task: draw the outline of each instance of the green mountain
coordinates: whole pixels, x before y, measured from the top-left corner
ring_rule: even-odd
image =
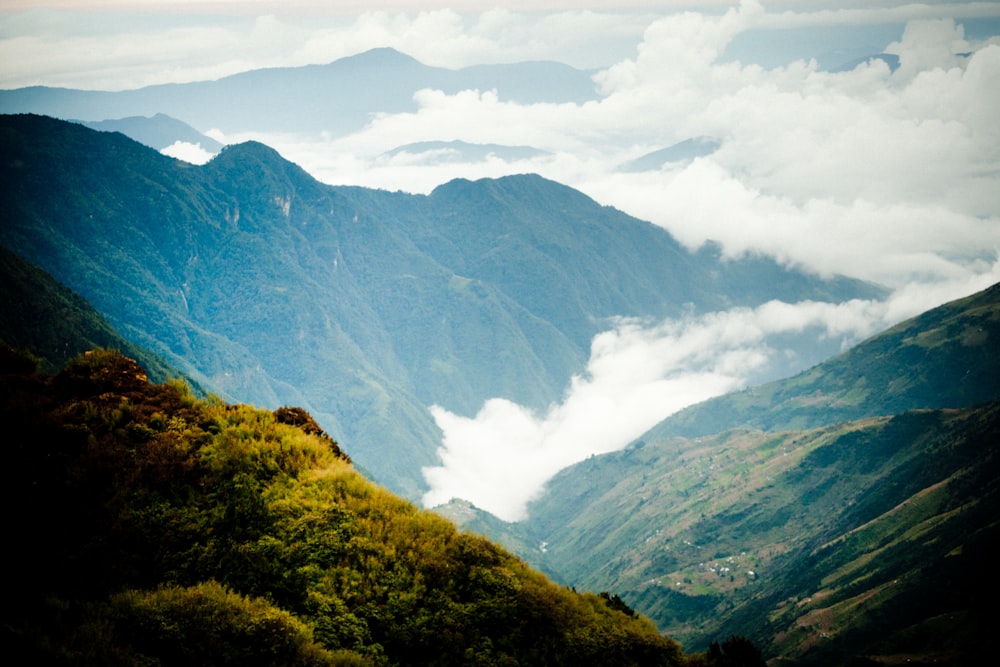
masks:
[[[95,350],[77,358],[55,376],[27,371],[0,357],[0,411],[8,476],[2,491],[5,507],[15,508],[5,526],[7,566],[14,575],[5,590],[0,633],[6,651],[25,663],[51,665],[537,665],[683,665],[680,647],[613,597],[577,593],[553,583],[486,539],[459,532],[451,522],[411,505],[360,476],[340,448],[303,410],[294,407],[268,411],[195,398],[184,383],[149,384],[143,368],[115,351]]]
[[[530,509],[528,521],[507,528],[509,543],[567,584],[591,590],[612,590],[690,650],[702,650],[723,633],[751,637],[772,665],[981,664],[990,648],[982,642],[992,626],[995,583],[988,573],[988,550],[1000,537],[1000,284],[907,321],[794,378],[708,402],[661,424],[624,451],[593,458],[560,472]],[[478,531],[506,537],[485,519],[472,516],[463,522]]]
[[[500,395],[538,410],[559,399],[572,374],[583,370],[592,338],[615,316],[658,317],[780,300],[838,300],[882,295],[880,288],[843,279],[824,280],[784,268],[761,257],[724,262],[713,248],[690,254],[663,229],[600,205],[573,189],[530,175],[443,185],[428,196],[323,185],[261,143],[230,146],[204,167],[170,159],[123,136],[38,116],[5,116],[0,120],[1,172],[7,195],[0,204],[0,243],[83,296],[127,339],[157,354],[203,387],[225,398],[263,406],[300,405],[349,447],[356,462],[392,489],[414,499],[425,488],[420,468],[435,464],[440,434],[426,407],[436,403],[456,413],[473,414],[486,399]]]
[[[181,373],[157,356],[122,338],[99,312],[93,309],[83,298],[69,290],[44,271],[26,262],[0,245],[0,344],[34,355],[41,369],[51,373],[60,369],[69,361],[88,350],[96,347],[116,349],[140,362],[154,381],[163,382],[170,378],[180,377]]]
[[[643,439],[659,440],[675,435],[698,437],[742,425],[769,431],[806,428],[875,415],[889,415],[914,408],[931,407],[940,408],[963,407],[1000,396],[1000,374],[995,362],[1000,343],[1000,284],[989,289],[942,306],[903,323],[799,375],[710,400],[680,411],[652,429]]]

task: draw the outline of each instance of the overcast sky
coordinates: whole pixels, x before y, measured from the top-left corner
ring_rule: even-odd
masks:
[[[1000,281],[1000,3],[932,3],[788,1],[782,2],[464,2],[458,12],[445,2],[28,2],[1,0],[0,5],[0,88],[41,84],[115,90],[158,83],[210,79],[257,67],[321,63],[387,45],[441,67],[549,58],[594,71],[601,98],[586,104],[521,105],[499,101],[491,91],[419,92],[417,112],[379,116],[353,136],[228,134],[224,128],[197,128],[223,141],[262,139],[324,181],[424,192],[452,178],[535,172],[577,188],[599,201],[664,227],[692,249],[716,239],[730,257],[754,251],[821,274],[840,273],[886,285],[894,291],[885,303],[779,304],[670,322],[622,321],[594,341],[591,363],[567,389],[563,402],[538,415],[496,396],[475,416],[432,410],[444,433],[441,466],[427,470],[429,505],[462,496],[506,518],[517,519],[548,477],[568,463],[622,447],[672,411],[701,398],[740,387],[783,352],[768,342],[775,332],[806,331],[851,342],[916,313]],[[525,161],[438,162],[414,155],[385,156],[392,149],[415,141],[453,141],[534,146],[547,154]],[[622,171],[620,164],[692,137],[712,137],[721,147],[709,156],[645,172]],[[836,60],[883,52],[899,56],[897,71],[879,60],[837,73],[827,71]],[[194,161],[208,158],[195,147],[176,146],[173,154]]]

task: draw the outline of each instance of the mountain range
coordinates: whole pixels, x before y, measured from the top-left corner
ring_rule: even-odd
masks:
[[[204,167],[173,160],[116,133],[96,132],[77,124],[28,115],[2,117],[3,175],[8,194],[1,207],[0,243],[83,296],[127,339],[158,355],[210,392],[263,406],[300,405],[350,448],[355,462],[389,487],[413,499],[425,488],[420,468],[434,464],[441,435],[427,408],[435,404],[459,414],[473,414],[485,399],[501,396],[538,410],[556,401],[587,360],[591,339],[618,316],[660,318],[765,302],[870,298],[885,294],[879,287],[842,278],[822,279],[756,256],[724,261],[715,247],[688,252],[663,229],[598,204],[573,189],[532,175],[446,183],[427,196],[321,184],[266,146],[254,142],[228,147]],[[800,363],[830,355],[841,343],[802,337]]]
[[[542,61],[495,65],[477,65],[454,70],[429,66],[391,48],[378,48],[321,65],[253,70],[212,81],[158,85],[127,91],[95,91],[45,87],[32,87],[0,91],[0,114],[33,113],[84,121],[100,121],[125,117],[164,114],[181,120],[204,132],[216,128],[228,133],[249,131],[268,132],[325,132],[340,136],[362,128],[376,112],[395,113],[417,111],[414,93],[425,88],[453,94],[463,90],[496,91],[500,100],[523,103],[544,102],[584,102],[598,97],[592,73],[559,63]]]
[[[412,460],[432,460],[436,433],[426,413],[427,400],[467,410],[495,391],[509,392],[528,405],[544,405],[583,363],[590,338],[615,314],[666,315],[782,299],[879,297],[880,288],[847,280],[820,280],[757,258],[723,262],[713,249],[688,253],[662,230],[597,204],[567,187],[533,176],[445,184],[428,197],[322,185],[260,143],[232,146],[203,168],[170,159],[123,136],[47,118],[3,117],[3,175],[9,194],[1,210],[3,341],[29,349],[51,370],[92,345],[125,348],[159,379],[184,374],[206,391],[247,396],[267,408],[296,403],[317,410],[322,426],[287,409],[274,411],[317,433],[334,432],[372,477],[403,490],[419,488]],[[586,617],[605,608],[649,616],[696,660],[713,660],[723,637],[749,637],[772,665],[974,664],[987,661],[996,587],[988,573],[1000,506],[996,449],[1000,430],[1000,284],[906,321],[801,373],[698,404],[667,418],[624,450],[570,466],[552,479],[523,522],[507,524],[460,500],[438,510],[459,524],[497,539],[560,583],[584,590],[616,592],[577,600],[530,585],[527,590]],[[144,389],[145,373],[106,353],[74,360],[60,378],[22,377],[30,361],[4,352],[6,422],[29,419],[19,405],[48,410],[73,435],[92,428],[124,442],[173,441],[167,418],[143,397],[165,397],[182,385]],[[287,598],[293,618],[282,632],[297,632],[299,617],[329,646],[376,654],[370,639],[332,631],[321,619],[337,617],[385,637],[393,652],[417,650],[427,629],[405,613],[385,625],[365,606],[317,611]],[[242,593],[288,594],[282,559],[296,558],[274,534],[227,533],[219,523],[224,570]],[[76,563],[106,575],[151,533],[154,502],[127,525],[97,521],[98,532],[54,549],[24,552],[29,570],[83,545]],[[211,604],[234,611],[247,603],[210,584],[110,599],[117,650],[153,651],[130,626],[150,609]],[[14,448],[23,471],[52,466],[54,491],[68,462],[72,484],[103,484],[102,459],[47,458],[21,444]],[[167,400],[204,411],[199,428],[226,423],[246,437],[276,416],[181,396]],[[393,535],[357,533],[352,543],[391,557],[424,531],[442,534],[432,520],[420,517]],[[658,651],[676,661],[677,651],[611,619],[599,632],[633,632],[621,650]],[[238,486],[225,486],[228,509],[208,511],[198,522],[236,512],[269,531]],[[39,544],[85,529],[104,509],[82,504]],[[523,632],[521,607],[501,632],[480,650],[516,651],[506,631]],[[257,483],[268,483],[281,448],[267,454],[254,443]],[[351,509],[368,515],[379,493],[352,481]],[[192,560],[181,532],[168,558],[200,572],[213,558]],[[133,480],[163,481],[161,463],[137,468]],[[399,587],[378,608],[394,610],[412,594]],[[129,491],[141,503],[160,497],[140,485]],[[31,533],[40,520],[29,512],[15,532]],[[252,551],[268,577],[242,569]],[[57,389],[49,398],[26,398],[35,387]],[[30,484],[14,495],[32,494],[35,510],[43,498]],[[528,652],[550,641],[529,632]],[[328,544],[323,532],[309,534],[308,545]],[[510,571],[512,561],[495,554],[490,562]],[[273,489],[267,502],[290,502]],[[251,614],[278,613],[253,605]]]

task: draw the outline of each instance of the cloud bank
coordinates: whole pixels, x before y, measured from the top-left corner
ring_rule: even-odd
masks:
[[[886,302],[856,300],[840,304],[805,302],[795,304],[773,301],[753,309],[742,308],[681,320],[668,320],[652,325],[633,320],[621,320],[615,328],[594,338],[586,372],[574,377],[563,401],[540,414],[501,398],[488,400],[472,419],[435,406],[431,412],[444,434],[440,465],[423,469],[430,490],[423,497],[424,504],[432,507],[456,498],[466,499],[506,521],[519,521],[526,517],[527,504],[543,491],[545,483],[561,469],[594,455],[620,450],[670,414],[700,401],[751,385],[753,379],[789,352],[775,343],[779,335],[796,332],[842,340],[845,347],[895,322],[926,310],[929,301],[970,293],[989,285],[989,279],[937,289],[935,295],[918,288],[903,290]],[[1000,265],[993,269],[993,279],[1000,279]]]

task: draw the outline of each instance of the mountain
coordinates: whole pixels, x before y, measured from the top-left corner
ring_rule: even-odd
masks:
[[[672,415],[645,435],[645,439],[662,440],[674,435],[697,437],[744,426],[770,431],[809,428],[868,416],[889,415],[920,407],[949,408],[965,407],[1000,396],[1000,374],[993,363],[1000,339],[1000,285],[942,306],[903,323],[799,375],[703,402]]]
[[[99,131],[112,132],[119,132],[145,145],[161,151],[179,141],[201,146],[208,153],[217,153],[222,147],[221,143],[199,132],[186,123],[161,113],[148,117],[142,116],[96,121],[80,121],[83,125]]]
[[[17,508],[5,525],[6,564],[17,574],[6,588],[0,628],[4,648],[26,663],[49,665],[286,665],[290,666],[528,664],[681,666],[685,661],[679,646],[611,595],[581,594],[556,585],[501,548],[399,498],[360,476],[339,446],[300,408],[282,408],[273,412],[194,397],[184,383],[150,384],[141,366],[116,352],[97,350],[78,357],[56,375],[27,372],[0,356],[0,412],[8,477],[1,492],[6,507]]]
[[[598,97],[591,73],[554,62],[526,62],[502,65],[474,66],[455,70],[428,66],[393,49],[383,47],[321,65],[253,70],[212,81],[157,85],[134,90],[114,92],[37,87],[0,91],[0,114],[33,113],[91,121],[128,116],[150,116],[161,113],[178,118],[202,131],[217,128],[229,133],[245,131],[272,132],[324,131],[342,135],[362,128],[377,112],[396,113],[417,111],[414,94],[421,89],[436,89],[452,95],[463,90],[495,91],[501,100],[523,103],[544,102],[584,102]]]
[[[895,72],[899,67],[899,56],[895,54],[880,53],[880,54],[861,56],[863,57],[851,59],[835,67],[829,69],[830,72],[835,73],[852,71],[861,65],[876,61],[884,62],[889,68],[891,72]]]
[[[115,349],[136,359],[146,368],[150,377],[159,382],[182,376],[180,372],[158,357],[122,338],[99,312],[95,310],[81,297],[66,288],[47,273],[0,246],[0,344],[35,355],[38,364],[45,372],[54,372],[79,355],[95,347]]]
[[[665,148],[648,153],[622,165],[621,169],[625,171],[657,171],[669,163],[685,162],[714,153],[721,145],[720,141],[710,137],[700,136],[690,138]]]
[[[1000,284],[911,319],[800,375],[702,404],[665,421],[622,452],[595,457],[559,472],[529,509],[529,520],[500,530],[473,512],[459,522],[483,533],[499,535],[563,582],[583,589],[612,590],[690,650],[702,650],[722,632],[750,637],[772,665],[947,664],[978,664],[988,650],[979,639],[990,631],[996,584],[986,572],[991,547],[1000,537],[1000,319]]]
[[[202,386],[226,398],[271,407],[296,404],[308,410],[331,433],[350,445],[355,461],[383,483],[413,499],[425,488],[420,469],[434,464],[441,435],[427,408],[435,403],[459,414],[473,414],[485,399],[502,396],[539,410],[559,399],[573,374],[584,369],[592,338],[617,316],[659,318],[779,300],[873,298],[884,293],[877,287],[844,279],[825,280],[782,267],[762,257],[724,261],[713,247],[691,254],[663,229],[598,204],[579,192],[531,174],[476,182],[456,179],[425,196],[322,184],[260,143],[229,146],[203,167],[168,158],[119,134],[95,132],[79,125],[36,116],[4,116],[0,125],[6,195],[0,206],[0,243],[83,296],[127,339],[159,355]]]

